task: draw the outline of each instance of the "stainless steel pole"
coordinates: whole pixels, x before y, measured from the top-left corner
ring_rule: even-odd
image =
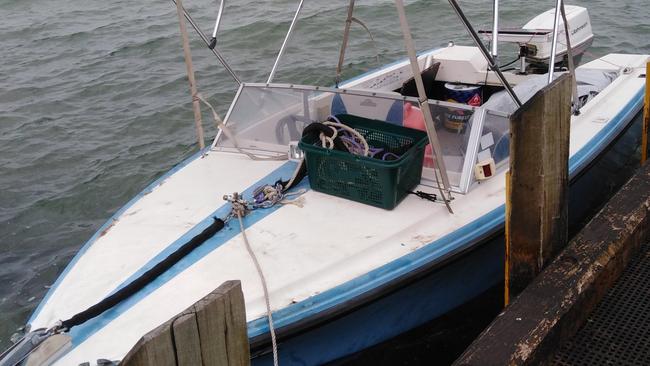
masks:
[[[209,48],[212,49],[216,46],[217,40],[216,35],[217,37],[218,30],[220,26],[221,21],[225,3],[225,0],[221,0],[219,8],[217,17],[213,31],[212,36],[212,38],[210,42]]]
[[[487,61],[490,68],[494,71],[504,87],[515,103],[520,108],[522,104],[521,102],[508,82],[488,50],[481,41],[478,35],[469,22],[456,0],[448,0],[450,4],[457,14],[473,40]]]
[[[272,83],[277,67],[282,56],[285,50],[287,44],[292,34],[300,12],[303,5],[304,0],[300,0],[298,7],[295,13],[291,23],[288,31],[282,44],[273,66],[269,76],[266,83]]]
[[[562,4],[562,0],[557,0],[556,4],[555,13],[553,33],[551,55],[550,64],[549,62],[548,85],[553,81],[555,63],[556,59],[557,45],[558,32],[559,26],[559,21]]]
[[[492,55],[496,60],[498,57],[498,44],[499,22],[499,0],[493,0],[493,19],[492,42],[491,46],[492,50]]]
[[[415,83],[417,88],[419,104],[425,120],[425,126],[435,157],[436,168],[441,172],[443,187],[450,194],[451,188],[445,164],[441,146],[438,138],[430,108],[427,102],[427,97],[421,75],[416,53],[411,34],[405,12],[404,5],[402,0],[394,0],[398,13],[406,49],[408,54]],[[448,201],[446,194],[442,195],[449,211],[453,213]]]
[[[240,79],[232,69],[216,48],[210,49],[231,76],[236,82],[239,86],[242,83]],[[208,39],[195,22],[188,12],[184,8],[182,9],[184,16],[200,37],[209,48],[210,42]],[[175,4],[176,6],[176,0],[171,0]]]

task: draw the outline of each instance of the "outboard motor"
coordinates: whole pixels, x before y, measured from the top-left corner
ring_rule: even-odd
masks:
[[[518,44],[520,48],[520,56],[522,60],[522,72],[547,73],[551,57],[555,9],[553,8],[537,16],[524,25],[521,29],[499,29],[498,41]],[[566,16],[569,27],[569,33],[573,57],[576,65],[580,62],[582,55],[591,46],[594,37],[588,12],[586,8],[577,6],[565,5]],[[564,23],[560,17],[556,54],[556,67],[566,67],[568,61],[566,35],[565,34]],[[480,31],[484,34],[491,34],[491,31]]]

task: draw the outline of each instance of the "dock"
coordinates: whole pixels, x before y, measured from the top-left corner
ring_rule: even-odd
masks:
[[[457,366],[490,365],[650,365],[650,261],[650,164],[644,164],[634,175],[607,203],[600,211],[532,281],[511,302],[453,364]],[[534,260],[524,259],[534,264]]]
[[[549,365],[560,366],[575,366],[604,364],[613,365],[650,365],[650,296],[650,241],[646,241],[623,272],[621,276],[614,285],[605,295],[586,320],[584,326],[572,337],[566,340],[552,359]]]

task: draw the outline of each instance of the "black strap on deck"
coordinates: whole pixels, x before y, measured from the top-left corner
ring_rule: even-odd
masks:
[[[90,319],[98,316],[139,291],[177,263],[196,248],[212,237],[224,227],[224,221],[214,217],[214,222],[200,233],[193,238],[163,260],[124,287],[104,299],[98,303],[77,314],[66,320],[61,322],[62,328],[68,330],[73,327],[82,324]]]

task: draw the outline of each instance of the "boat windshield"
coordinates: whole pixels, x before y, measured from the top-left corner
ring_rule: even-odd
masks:
[[[416,98],[402,96],[398,93],[371,90],[341,89],[281,84],[242,84],[224,121],[235,139],[239,148],[267,154],[287,154],[290,143],[299,141],[304,127],[313,122],[326,120],[330,115],[351,114],[366,118],[409,127],[424,129],[423,118]],[[452,189],[459,193],[466,193],[476,181],[474,168],[477,163],[492,158],[496,164],[497,171],[504,168],[508,155],[508,117],[502,114],[462,104],[429,100],[428,105],[432,112],[448,175]],[[424,164],[422,184],[436,186],[429,147]],[[230,151],[235,145],[225,134],[220,133],[215,140],[214,149]]]

